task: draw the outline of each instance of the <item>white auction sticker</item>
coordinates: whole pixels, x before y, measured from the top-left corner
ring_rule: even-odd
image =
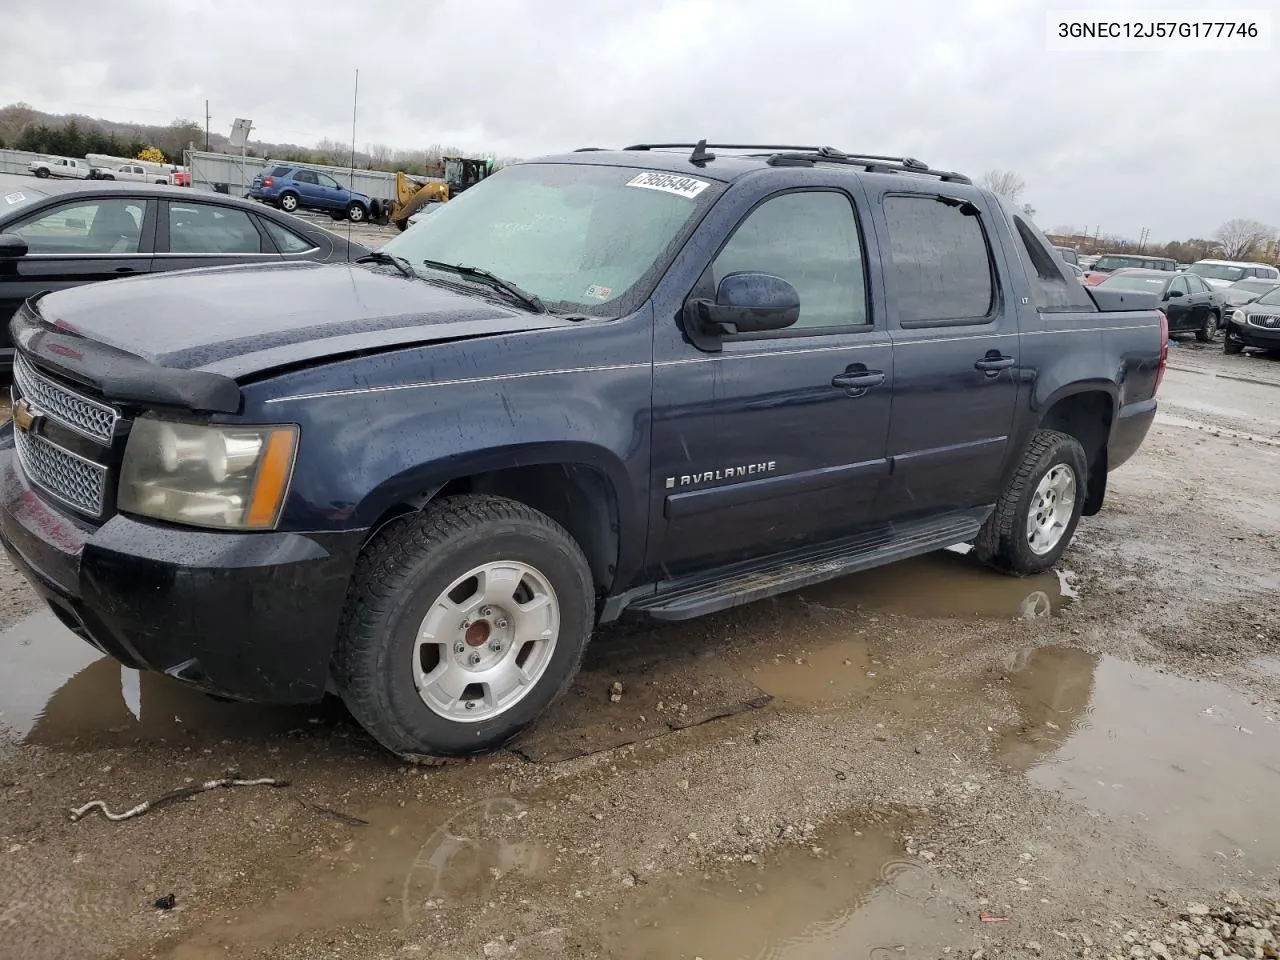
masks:
[[[627,186],[649,189],[673,194],[693,200],[711,184],[707,182],[694,178],[673,174],[657,172],[649,172],[638,175],[627,182]]]
[[[25,199],[25,195],[19,191],[5,196],[6,203],[11,204],[17,203],[22,201]]]

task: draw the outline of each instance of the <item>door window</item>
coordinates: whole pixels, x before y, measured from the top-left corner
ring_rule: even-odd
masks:
[[[170,252],[186,254],[256,254],[262,252],[262,239],[246,211],[198,203],[170,203],[169,205],[169,226]]]
[[[1185,275],[1183,278],[1189,290],[1193,294],[1205,293],[1207,289],[1202,281],[1197,277],[1193,275]]]
[[[988,323],[994,303],[993,269],[985,233],[973,203],[935,196],[898,196],[884,198],[884,210],[889,229],[891,264],[897,296],[899,322],[904,326]]]
[[[333,178],[324,174],[316,174],[319,185],[327,188],[336,189],[342,189],[341,185]]]
[[[306,170],[301,170],[294,174],[294,182],[314,185],[318,184],[317,174],[312,171]]]
[[[1181,277],[1176,277],[1170,283],[1167,296],[1177,294],[1187,295],[1189,291],[1187,281]]]
[[[796,288],[801,303],[798,322],[775,336],[793,331],[869,325],[865,270],[858,228],[850,201],[844,194],[833,191],[810,191],[784,194],[770,199],[749,214],[712,264],[712,281],[717,285],[728,274],[740,272],[761,272],[785,279]]]
[[[139,250],[146,202],[139,199],[113,198],[81,203],[69,203],[45,212],[9,230],[26,240],[30,254],[136,254]]]

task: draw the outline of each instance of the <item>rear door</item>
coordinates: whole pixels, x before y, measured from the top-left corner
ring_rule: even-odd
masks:
[[[82,284],[147,273],[151,270],[155,228],[156,201],[124,196],[107,198],[71,198],[31,213],[4,226],[4,232],[20,235],[28,243],[28,253],[21,258],[0,262],[0,320],[7,344],[7,323],[21,302],[37,293],[68,288]]]
[[[291,179],[304,205],[314,208],[324,205],[323,191],[319,184],[318,176],[313,170],[298,170]]]
[[[1015,411],[1020,343],[1016,304],[1001,294],[1010,287],[1003,258],[994,255],[994,233],[988,219],[997,215],[980,192],[966,185],[941,184],[940,191],[903,189],[901,177],[867,177],[881,186],[873,206],[886,255],[885,281],[894,359],[894,397],[887,451],[893,470],[881,510],[895,519],[907,519],[993,503],[998,494]]]
[[[847,177],[842,188],[779,189],[777,180],[735,187],[714,209],[714,226],[705,225],[689,244],[718,243],[727,225],[732,231],[689,296],[714,296],[718,282],[733,271],[763,272],[787,279],[799,292],[802,315],[793,327],[768,333],[725,336],[718,351],[698,347],[676,329],[672,317],[659,317],[655,349],[650,562],[667,576],[773,552],[789,546],[833,538],[875,522],[870,512],[888,468],[885,453],[893,382],[892,347],[868,280],[870,232],[856,178]],[[861,387],[845,381],[860,375],[867,383]]]
[[[242,263],[273,262],[281,259],[272,242],[259,226],[258,218],[237,207],[199,201],[164,200],[162,204],[153,269],[158,271]]]

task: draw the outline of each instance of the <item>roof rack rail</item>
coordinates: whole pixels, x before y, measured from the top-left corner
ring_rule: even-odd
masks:
[[[913,158],[866,155],[849,155],[828,151],[811,152],[805,151],[792,151],[767,155],[767,163],[772,166],[809,166],[822,162],[836,163],[859,166],[872,173],[907,173],[937,177],[944,182],[971,184],[971,179],[960,173],[932,169],[922,162]]]

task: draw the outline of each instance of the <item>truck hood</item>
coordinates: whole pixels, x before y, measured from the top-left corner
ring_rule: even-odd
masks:
[[[563,327],[582,322],[549,314],[534,314],[386,270],[350,264],[291,263],[211,268],[117,280],[59,291],[27,301],[10,324],[15,345],[38,362],[96,390],[111,402],[235,414],[241,402],[239,380],[279,368],[399,347]]]
[[[78,287],[49,294],[34,305],[43,325],[103,344],[156,365],[174,370],[199,370],[235,379],[279,367],[364,351],[561,326],[573,321],[507,307],[480,295],[472,296],[386,270],[351,264],[320,264],[309,262],[208,268],[152,275]]]

